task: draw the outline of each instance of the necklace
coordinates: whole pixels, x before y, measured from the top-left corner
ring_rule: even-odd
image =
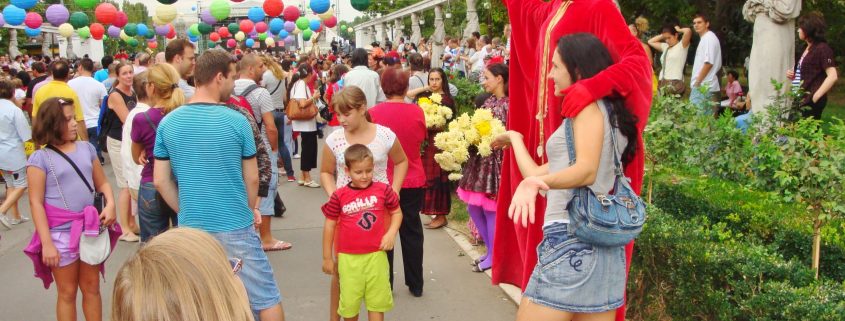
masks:
[[[546,99],[548,82],[546,76],[548,72],[549,58],[552,31],[564,14],[572,1],[567,1],[559,7],[557,12],[552,18],[546,29],[544,37],[542,62],[538,82],[539,86],[538,105],[538,111],[536,118],[538,122],[539,134],[538,144],[536,150],[537,156],[541,158],[544,156],[544,139],[545,141],[544,125],[545,117],[548,112],[547,100]]]

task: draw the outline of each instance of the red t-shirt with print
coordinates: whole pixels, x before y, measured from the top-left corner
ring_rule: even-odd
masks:
[[[350,184],[339,189],[334,192],[327,203],[322,206],[322,210],[327,219],[338,221],[337,230],[337,252],[349,254],[365,254],[379,251],[381,240],[386,230],[387,215],[399,207],[398,196],[389,185],[374,181],[369,187],[363,189],[354,187]]]

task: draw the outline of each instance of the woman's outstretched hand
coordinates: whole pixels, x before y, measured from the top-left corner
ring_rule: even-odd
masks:
[[[514,224],[520,224],[524,227],[527,227],[528,223],[535,223],[535,215],[536,197],[540,190],[548,190],[549,186],[538,177],[527,177],[518,186],[513,196],[508,212],[508,217],[514,221]]]
[[[518,139],[522,139],[522,134],[516,131],[510,130],[495,137],[491,144],[491,147],[496,150],[500,149],[504,149],[512,145],[512,141]]]

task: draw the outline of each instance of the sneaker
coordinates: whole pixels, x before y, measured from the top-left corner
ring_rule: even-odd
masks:
[[[140,241],[140,237],[134,234],[123,234],[119,239],[119,240],[127,242],[136,242]]]
[[[303,185],[303,186],[313,188],[317,188],[322,187],[319,184],[314,181],[311,181],[304,184]]]
[[[296,180],[295,176],[287,176],[287,181],[290,182],[295,182]]]
[[[300,155],[301,154],[295,154],[291,157],[294,159],[299,159],[301,158]]]
[[[10,221],[6,216],[5,214],[0,214],[0,224],[7,228],[7,229],[11,229],[13,224]]]
[[[22,216],[20,219],[11,219],[10,222],[12,225],[16,225],[30,221],[30,218]]]

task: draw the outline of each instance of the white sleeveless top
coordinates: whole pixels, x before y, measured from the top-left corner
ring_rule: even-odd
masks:
[[[611,135],[613,132],[611,126],[607,109],[609,108],[602,99],[597,102],[603,115],[604,127],[604,133],[602,142],[602,150],[596,178],[593,184],[589,186],[596,193],[608,193],[613,187],[615,181],[614,158]],[[549,173],[553,173],[569,168],[569,160],[568,147],[565,126],[562,124],[549,138],[545,147],[548,152]],[[569,223],[569,215],[566,208],[573,196],[574,189],[550,189],[547,193],[546,213],[544,219],[544,226],[557,222]],[[617,152],[620,158],[627,144],[628,139],[617,130],[616,132]]]
[[[396,140],[396,135],[388,128],[380,125],[376,125],[376,134],[374,139],[367,145],[374,157],[374,164],[373,181],[390,184],[387,175],[387,166],[389,153]],[[326,139],[325,142],[335,156],[337,177],[336,184],[338,188],[345,186],[350,183],[351,179],[344,171],[345,161],[344,154],[346,150],[350,145],[347,141],[345,135],[345,131],[342,127],[338,130],[334,130]]]

